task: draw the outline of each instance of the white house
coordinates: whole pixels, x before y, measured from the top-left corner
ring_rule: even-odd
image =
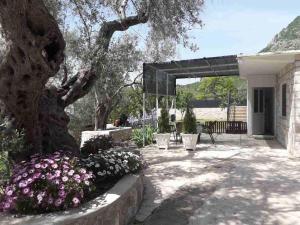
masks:
[[[279,142],[287,148],[291,156],[300,157],[300,51],[284,51],[286,52],[262,53],[254,55],[242,55],[238,57],[240,77],[248,81],[247,108],[248,135],[274,135]]]

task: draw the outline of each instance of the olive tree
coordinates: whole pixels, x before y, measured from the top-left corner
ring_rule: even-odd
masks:
[[[155,33],[156,38],[161,40],[169,38],[177,42],[187,43],[187,32],[190,26],[201,23],[199,16],[203,4],[203,0],[171,0],[167,1],[161,0],[73,0],[49,1],[37,0],[0,0],[0,21],[2,34],[6,42],[6,49],[0,67],[0,98],[16,128],[24,128],[27,140],[33,147],[31,153],[41,151],[53,151],[59,149],[68,149],[78,153],[78,147],[73,137],[69,134],[67,126],[69,119],[64,109],[90,92],[108,59],[107,54],[113,35],[117,32],[123,32],[136,25],[147,24],[148,35]],[[53,10],[52,15],[46,6],[50,1],[59,10],[61,5],[68,4],[67,12],[71,14],[68,20],[72,19],[80,24],[80,28],[92,33],[92,35],[82,37],[85,41],[81,43],[90,47],[84,64],[74,76],[67,76],[59,86],[46,86],[50,78],[56,76],[65,57],[64,53],[66,44],[57,19],[57,11]],[[86,17],[94,18],[93,27],[83,22]],[[65,12],[66,18],[70,15]],[[83,18],[81,23],[78,18]],[[91,40],[85,39],[91,36]]]

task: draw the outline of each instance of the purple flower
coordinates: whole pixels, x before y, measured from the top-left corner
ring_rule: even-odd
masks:
[[[63,185],[62,183],[59,187],[60,191],[61,190],[65,189],[64,183]]]
[[[54,203],[56,207],[58,207],[62,204],[62,200],[63,199],[59,198],[57,199],[56,199],[55,203]]]
[[[59,196],[64,198],[66,194],[64,190],[60,190],[58,193]]]
[[[32,174],[36,171],[34,169],[30,169],[29,172],[29,174]]]
[[[67,176],[63,176],[65,177],[62,177],[62,181],[64,182],[68,181],[69,178]]]
[[[59,179],[55,179],[54,182],[55,184],[59,185],[60,184],[60,180]]]
[[[49,205],[53,204],[54,200],[52,197],[49,197],[47,202],[49,203],[47,204],[51,204]]]
[[[28,176],[28,173],[26,172],[22,174],[22,177],[25,178]]]
[[[33,196],[34,198],[34,192],[32,191],[30,191],[28,195],[28,196],[32,198]]]

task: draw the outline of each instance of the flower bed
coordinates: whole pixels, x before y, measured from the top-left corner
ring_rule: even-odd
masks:
[[[0,213],[0,224],[30,225],[44,225],[48,224],[67,225],[83,225],[81,224],[90,225],[98,224],[105,225],[126,225],[132,221],[140,205],[143,198],[144,187],[143,186],[143,174],[137,175],[128,175],[124,177],[112,188],[105,194],[98,197],[93,200],[82,205],[77,208],[60,212],[31,216],[26,216],[18,218],[6,214]]]

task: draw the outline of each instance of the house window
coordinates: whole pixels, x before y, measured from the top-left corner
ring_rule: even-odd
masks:
[[[284,116],[286,116],[286,111],[287,111],[286,107],[288,106],[286,106],[287,100],[287,86],[288,85],[284,84],[282,86],[282,116],[286,117]]]
[[[254,92],[254,113],[258,113],[259,101],[259,93],[258,89],[255,89]]]
[[[264,93],[263,89],[254,89],[254,113],[263,113],[264,111]]]

